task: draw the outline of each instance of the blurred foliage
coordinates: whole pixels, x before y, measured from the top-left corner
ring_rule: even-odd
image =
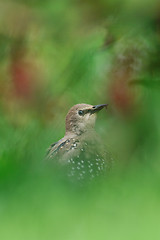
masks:
[[[116,239],[159,239],[160,235],[159,227],[160,173],[160,115],[159,111],[160,95],[160,4],[158,0],[137,1],[129,0],[122,1],[116,0],[99,1],[83,0],[43,1],[27,0],[0,0],[0,133],[0,201],[1,239],[39,239]],[[72,183],[64,177],[63,170],[59,169],[52,169],[44,163],[45,152],[49,145],[62,137],[65,130],[64,119],[69,108],[76,103],[85,103],[94,104],[109,103],[108,111],[99,113],[96,126],[97,131],[102,138],[105,144],[110,146],[117,159],[114,170],[104,179],[100,179],[95,182],[81,186],[77,183]]]

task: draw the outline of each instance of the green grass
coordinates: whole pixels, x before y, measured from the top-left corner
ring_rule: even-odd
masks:
[[[47,127],[45,128],[37,123],[33,123],[29,126],[18,129],[12,126],[7,123],[3,122],[1,145],[1,175],[0,215],[0,220],[1,224],[0,229],[2,239],[29,239],[33,240],[48,239],[123,239],[159,239],[159,217],[160,211],[159,202],[160,198],[159,183],[160,181],[158,169],[153,164],[143,163],[133,163],[128,166],[122,167],[120,163],[106,178],[100,179],[95,182],[81,186],[77,183],[74,183],[65,178],[63,171],[49,168],[43,162],[45,151],[52,139],[51,129]],[[53,137],[58,137],[58,132]]]
[[[160,115],[159,110],[160,96],[159,92],[160,80],[159,60],[160,52],[158,16],[157,10],[158,6],[157,1],[140,2],[127,0],[124,4],[119,1],[72,1],[68,0],[24,1],[16,1],[17,5],[12,4],[10,12],[10,2],[1,4],[2,14],[0,28],[1,33],[0,40],[0,181],[0,239],[5,240],[93,240],[151,240],[160,240],[159,224],[160,220]],[[64,170],[48,166],[44,161],[46,151],[50,144],[63,137],[65,130],[65,116],[70,107],[78,103],[99,104],[110,103],[107,112],[102,111],[98,114],[96,129],[105,144],[116,157],[115,167],[107,176],[96,181],[82,185],[76,182],[72,182],[65,177]],[[35,82],[35,92],[29,99],[17,97],[15,89],[13,74],[10,69],[18,59],[22,72],[29,72],[30,85]],[[23,10],[25,14],[17,14],[18,5]],[[27,28],[23,27],[23,16],[26,16],[25,21]],[[125,103],[129,103],[129,109],[125,108]],[[122,96],[115,95],[122,91]],[[20,77],[19,83],[23,82]]]

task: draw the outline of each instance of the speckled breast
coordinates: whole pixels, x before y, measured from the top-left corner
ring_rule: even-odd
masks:
[[[107,162],[101,154],[96,150],[95,146],[88,146],[87,142],[86,144],[85,142],[82,147],[79,150],[77,155],[73,157],[68,158],[67,161],[67,168],[68,176],[73,177],[79,180],[82,180],[87,178],[92,179],[105,173],[108,167],[107,164]]]

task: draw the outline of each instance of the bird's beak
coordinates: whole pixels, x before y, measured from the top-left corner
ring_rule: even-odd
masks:
[[[106,109],[108,105],[109,104],[102,104],[98,105],[94,105],[91,110],[91,112],[92,114],[99,111],[105,107]]]

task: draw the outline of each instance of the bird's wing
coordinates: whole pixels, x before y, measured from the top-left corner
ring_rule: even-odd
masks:
[[[64,138],[59,141],[55,143],[51,144],[51,145],[48,150],[47,153],[47,159],[52,159],[56,156],[60,159],[58,160],[62,160],[66,158],[67,158],[67,156],[71,154],[74,155],[73,153],[77,154],[77,151],[74,150],[77,150],[77,146],[79,145],[79,141],[76,139],[70,138],[66,139]]]
[[[65,143],[65,141],[63,142],[62,140],[61,144],[59,140],[58,142],[52,143],[48,149],[47,151],[46,158],[49,159],[54,157],[58,151],[61,146],[62,144],[62,147]]]

